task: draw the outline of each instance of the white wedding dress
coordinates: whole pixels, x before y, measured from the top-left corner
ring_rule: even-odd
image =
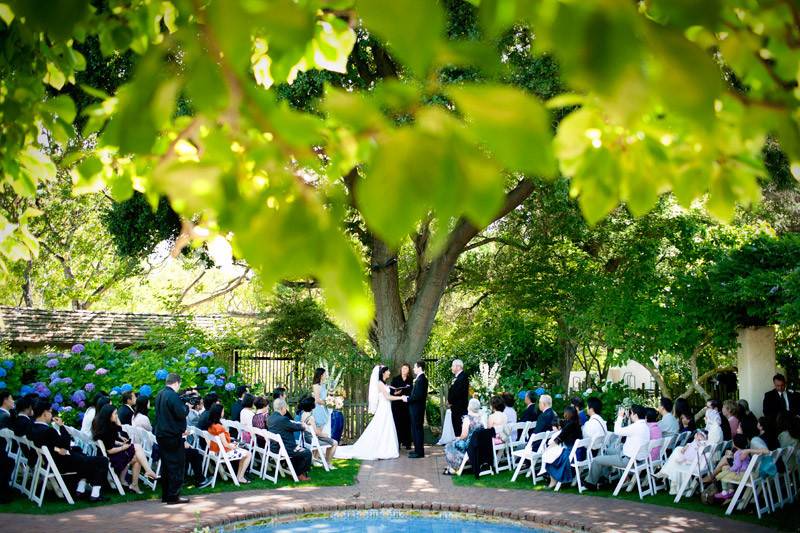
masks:
[[[394,459],[399,457],[399,446],[391,406],[391,402],[388,398],[389,394],[388,387],[377,379],[377,366],[373,373],[373,378],[370,382],[370,411],[374,410],[374,416],[354,445],[340,446],[336,449],[335,457],[343,459],[377,460],[382,459]]]

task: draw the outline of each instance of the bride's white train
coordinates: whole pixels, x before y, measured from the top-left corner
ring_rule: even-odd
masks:
[[[396,430],[391,408],[391,401],[401,401],[400,397],[390,395],[388,387],[384,382],[381,375],[381,368],[388,374],[386,367],[377,364],[372,372],[369,385],[369,411],[374,414],[372,419],[356,442],[352,445],[338,447],[335,454],[336,458],[348,459],[352,458],[363,460],[394,459],[399,457],[399,447]]]

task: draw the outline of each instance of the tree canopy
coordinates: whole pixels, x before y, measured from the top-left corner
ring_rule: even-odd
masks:
[[[56,168],[70,169],[76,193],[103,190],[120,202],[140,191],[154,209],[164,196],[183,221],[181,244],[223,240],[256,271],[266,288],[283,279],[313,279],[325,289],[327,305],[360,333],[372,326],[381,352],[390,357],[420,353],[427,339],[446,281],[459,257],[484,227],[512,211],[534,191],[533,178],[569,177],[569,190],[587,221],[596,224],[623,202],[634,216],[644,215],[670,190],[684,208],[701,198],[713,215],[730,220],[737,204],[757,203],[762,193],[757,179],[765,175],[763,148],[769,136],[784,150],[790,173],[800,175],[800,114],[798,84],[800,9],[794,2],[741,0],[592,0],[446,0],[268,0],[124,0],[1,1],[0,6],[0,132],[2,188],[13,197],[33,198],[56,176]],[[3,265],[37,255],[40,245],[30,226],[37,209],[0,212],[0,255]],[[419,258],[413,299],[400,303],[395,253],[411,236]],[[114,84],[81,77],[93,44],[125,74]],[[302,74],[314,70],[334,73],[315,80]],[[302,89],[320,95],[309,106]]]

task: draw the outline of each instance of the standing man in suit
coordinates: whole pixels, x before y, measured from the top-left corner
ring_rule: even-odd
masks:
[[[165,386],[158,394],[155,401],[156,415],[156,429],[155,433],[161,456],[162,466],[161,474],[162,478],[162,502],[171,505],[189,503],[189,498],[179,496],[184,479],[186,454],[183,437],[187,427],[186,422],[188,411],[177,392],[180,388],[181,380],[180,376],[174,373],[169,373],[166,379]]]
[[[455,435],[461,435],[462,429],[462,419],[467,413],[467,409],[469,398],[469,385],[467,376],[463,369],[463,363],[459,358],[452,362],[451,368],[454,378],[448,391],[447,401],[451,411],[452,423]]]
[[[763,400],[763,415],[774,422],[780,412],[788,412],[794,415],[800,414],[800,398],[794,393],[787,390],[786,385],[786,377],[778,372],[773,378],[774,389],[766,393]]]
[[[420,458],[424,457],[424,431],[423,426],[428,390],[428,380],[424,373],[425,366],[425,362],[421,360],[414,365],[413,371],[416,377],[413,383],[411,394],[403,397],[404,401],[408,402],[411,426],[412,439],[414,444],[414,451],[409,453],[408,458]]]

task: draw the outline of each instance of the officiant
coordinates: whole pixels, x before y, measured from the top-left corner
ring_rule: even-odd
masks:
[[[411,448],[412,439],[411,434],[409,408],[408,403],[396,401],[392,403],[391,407],[398,438],[399,444],[407,449]],[[400,369],[400,373],[393,378],[390,384],[390,393],[394,396],[406,396],[410,395],[412,389],[413,381],[410,370],[409,364],[403,364]]]

